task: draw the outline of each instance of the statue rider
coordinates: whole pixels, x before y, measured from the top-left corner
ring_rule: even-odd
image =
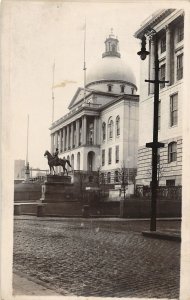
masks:
[[[57,147],[56,150],[53,155],[53,159],[54,158],[56,163],[60,162],[59,161],[59,156],[58,158],[59,151]]]

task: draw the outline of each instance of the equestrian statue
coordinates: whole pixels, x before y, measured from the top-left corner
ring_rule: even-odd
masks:
[[[53,155],[48,151],[46,150],[44,154],[44,156],[47,156],[49,168],[50,168],[50,175],[51,173],[52,168],[55,176],[55,173],[54,166],[62,166],[63,168],[63,172],[65,175],[65,171],[68,177],[68,172],[66,168],[65,167],[66,163],[70,166],[68,167],[72,167],[69,160],[59,158],[58,156],[59,152],[58,148],[56,148],[56,150],[54,154]]]

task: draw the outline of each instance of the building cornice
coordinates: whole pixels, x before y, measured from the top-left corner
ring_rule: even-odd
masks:
[[[164,9],[160,10],[152,16],[152,18],[146,21],[145,19],[145,23],[143,23],[140,29],[135,32],[134,37],[137,38],[141,39],[148,27],[154,28],[152,27],[154,27],[162,21],[168,16],[175,11],[177,10],[175,9]]]
[[[65,115],[56,121],[51,125],[49,129],[51,130],[55,128],[60,124],[63,124],[63,122],[66,122],[78,114],[82,111],[85,110],[85,107],[90,107],[90,110],[95,110],[95,111],[99,110],[99,109],[98,105],[94,105],[90,103],[91,107],[87,104],[89,103],[83,103],[84,99],[84,97],[82,97],[82,99],[77,102],[77,106],[74,108],[69,112]],[[118,99],[118,97],[121,95],[117,94],[116,94],[105,92],[92,90],[86,97],[87,100],[89,97],[94,94],[99,95],[107,96],[110,97],[114,97]]]
[[[136,102],[139,102],[139,95],[124,94],[122,95],[115,95],[116,98],[112,100],[108,103],[104,105],[99,106],[92,103],[84,103],[79,107],[78,107],[73,111],[70,112],[66,115],[56,121],[51,125],[49,129],[53,132],[52,133],[60,129],[64,126],[66,126],[72,122],[73,121],[80,118],[85,115],[95,116],[99,116],[100,112],[105,109],[106,109],[114,104],[124,100]],[[109,94],[108,94],[110,96],[114,96]]]
[[[139,102],[139,95],[138,95],[125,94],[121,96],[116,99],[115,99],[112,101],[100,107],[99,110],[102,111],[115,104],[116,103],[120,103],[118,102],[125,100],[123,101],[128,101]]]

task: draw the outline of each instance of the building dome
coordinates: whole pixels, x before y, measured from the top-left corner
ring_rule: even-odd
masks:
[[[102,59],[99,59],[92,67],[87,69],[87,72],[86,85],[89,86],[93,83],[101,81],[121,81],[125,82],[129,84],[136,85],[136,80],[134,75],[130,67],[120,58],[121,56],[119,52],[119,48],[118,46],[119,42],[117,38],[117,37],[114,36],[112,32],[111,33],[105,42],[105,51],[102,55]]]
[[[124,81],[136,85],[136,82],[135,77],[132,71],[128,65],[120,58],[112,56],[107,56],[100,60],[93,66],[87,70],[87,77],[86,84],[88,85],[91,83],[104,80],[109,81],[115,80]]]

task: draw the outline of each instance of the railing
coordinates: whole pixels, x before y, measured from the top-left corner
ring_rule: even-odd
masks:
[[[169,200],[175,200],[180,201],[182,198],[182,186],[160,186],[157,188],[158,198],[158,199]],[[151,197],[151,188],[148,186],[137,186],[136,188],[135,195],[141,198],[147,198],[147,199]]]
[[[37,177],[33,177],[28,180],[31,182],[44,182],[46,177],[47,176],[35,176]]]

